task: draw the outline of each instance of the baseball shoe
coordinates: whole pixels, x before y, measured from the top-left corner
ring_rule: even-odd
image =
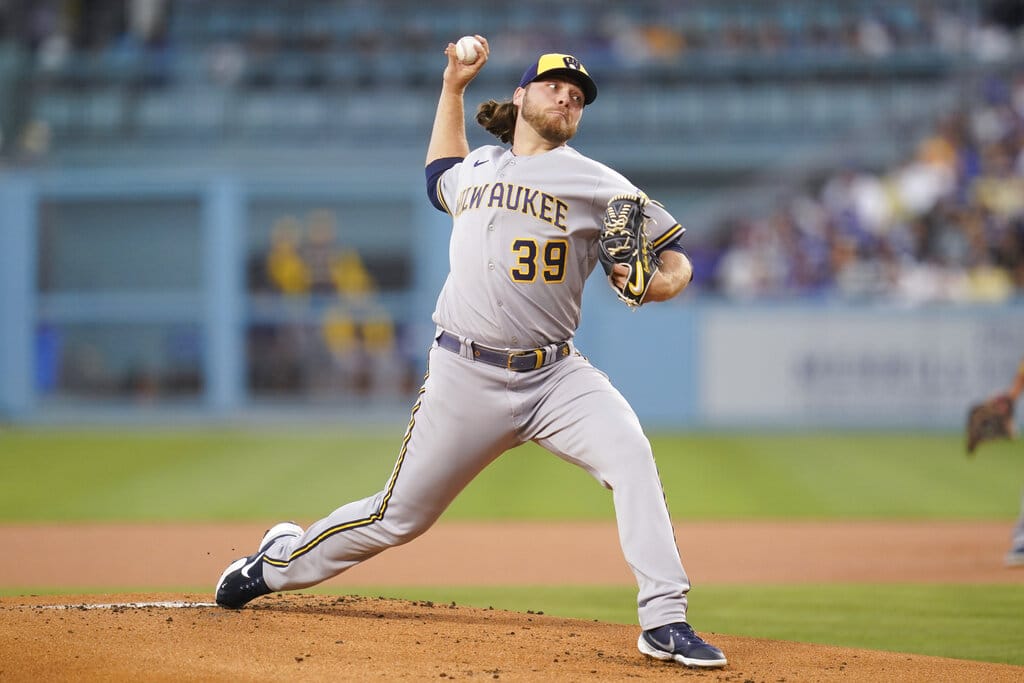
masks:
[[[1024,543],[1014,546],[1006,555],[1004,560],[1006,567],[1024,567]]]
[[[641,653],[659,660],[673,660],[688,667],[717,668],[726,666],[727,659],[721,650],[701,639],[687,622],[677,622],[657,628],[643,631],[638,640],[638,647]]]
[[[304,529],[291,522],[283,522],[275,525],[266,531],[255,554],[240,558],[231,563],[221,575],[216,587],[216,603],[224,608],[239,609],[253,599],[273,592],[267,586],[263,576],[263,558],[267,550],[278,540],[284,537],[297,537],[302,535]]]

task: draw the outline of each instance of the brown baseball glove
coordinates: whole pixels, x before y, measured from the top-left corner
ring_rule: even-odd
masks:
[[[966,433],[967,437],[966,448],[969,457],[973,456],[975,449],[982,443],[987,441],[1013,438],[1015,434],[1014,416],[1015,402],[1009,395],[1003,394],[972,405],[968,412]]]

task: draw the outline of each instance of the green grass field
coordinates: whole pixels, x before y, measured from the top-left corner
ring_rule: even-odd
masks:
[[[178,431],[0,430],[0,523],[50,521],[215,521],[319,518],[341,503],[376,492],[390,474],[404,425],[397,425],[391,434],[319,428]],[[1024,444],[1004,442],[984,447],[974,461],[966,459],[959,434],[837,433],[815,434],[693,434],[651,436],[671,509],[676,519],[889,519],[1006,520],[1008,534],[1016,515],[1024,478]],[[1024,584],[996,586],[843,585],[698,587],[691,613],[700,629],[731,634],[902,651],[1024,665]],[[530,445],[508,453],[473,482],[446,513],[446,519],[612,519],[611,496],[581,471]],[[635,624],[634,592],[623,588],[383,588],[363,593],[445,601]]]
[[[86,520],[262,520],[283,517],[318,518],[341,503],[379,491],[392,470],[400,442],[402,425],[389,434],[320,429],[184,431],[0,431],[0,520],[8,522]],[[682,519],[1007,519],[1016,517],[1024,475],[1024,443],[996,443],[982,449],[975,460],[966,459],[959,435],[847,434],[813,435],[759,434],[652,435],[652,441],[673,515]],[[612,519],[611,496],[582,471],[529,444],[506,454],[477,478],[446,512],[446,519]]]

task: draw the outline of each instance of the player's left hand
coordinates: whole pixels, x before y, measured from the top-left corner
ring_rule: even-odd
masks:
[[[644,212],[650,200],[642,191],[637,193],[616,195],[609,200],[602,220],[602,227],[598,237],[599,258],[619,299],[634,309],[642,303],[660,264],[646,233],[647,216]]]

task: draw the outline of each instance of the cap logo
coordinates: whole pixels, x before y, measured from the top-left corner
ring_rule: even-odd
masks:
[[[572,55],[560,53],[549,53],[540,56],[537,62],[524,73],[519,85],[523,87],[549,73],[572,72],[581,76],[580,80],[585,96],[585,104],[591,104],[597,96],[597,89],[587,70],[579,60]]]

